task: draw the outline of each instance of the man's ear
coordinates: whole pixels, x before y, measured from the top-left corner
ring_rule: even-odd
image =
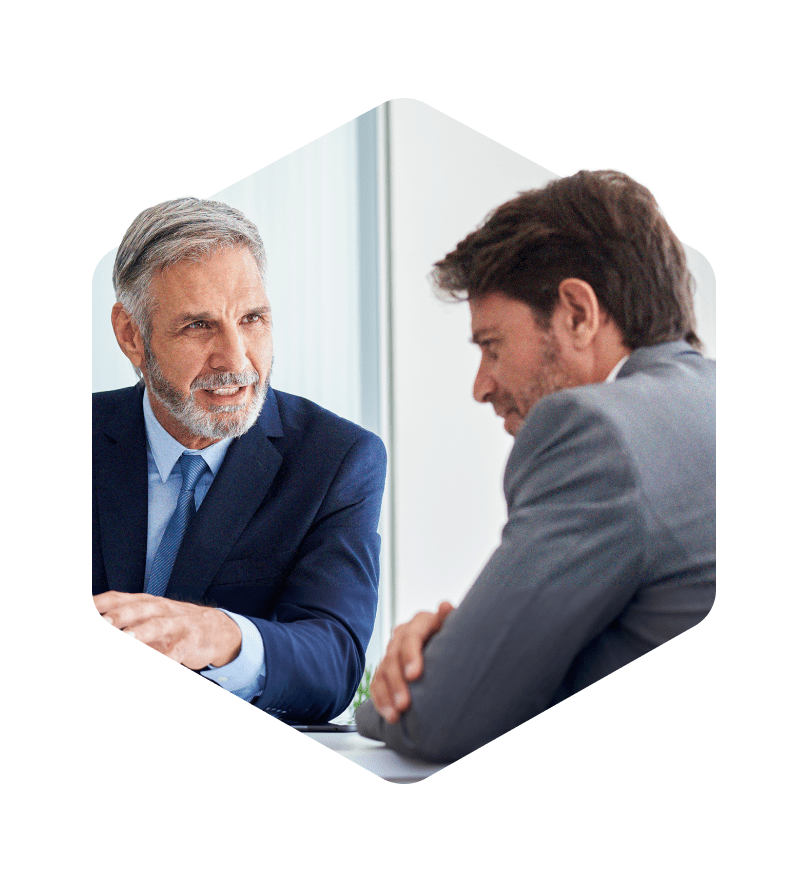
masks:
[[[113,328],[119,347],[136,369],[142,370],[145,364],[145,351],[142,336],[138,327],[129,314],[120,303],[116,302],[112,309],[111,319]]]
[[[574,348],[580,350],[587,349],[591,344],[603,320],[604,316],[596,295],[590,284],[577,278],[568,278],[559,283],[559,299],[556,317],[561,323],[561,328]]]

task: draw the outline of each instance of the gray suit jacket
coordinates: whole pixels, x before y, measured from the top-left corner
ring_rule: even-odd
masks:
[[[503,480],[509,514],[500,545],[460,605],[425,648],[425,674],[411,686],[412,705],[395,725],[386,724],[369,701],[357,709],[358,732],[381,741],[409,756],[444,762],[463,756],[698,623],[709,612],[715,596],[715,366],[683,341],[635,349],[613,383],[582,386],[548,395],[532,409],[516,437]]]

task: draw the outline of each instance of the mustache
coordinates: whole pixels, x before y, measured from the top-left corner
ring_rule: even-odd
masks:
[[[261,378],[256,371],[248,371],[239,373],[227,372],[218,372],[203,376],[198,377],[191,383],[190,390],[205,389],[207,390],[237,386],[251,386],[257,384]]]

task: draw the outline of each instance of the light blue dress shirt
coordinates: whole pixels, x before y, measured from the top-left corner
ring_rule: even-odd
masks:
[[[148,393],[143,394],[143,409],[147,438],[148,500],[147,550],[144,589],[148,582],[154,558],[167,525],[175,509],[182,482],[179,458],[187,449],[169,434],[156,418],[151,407]],[[241,629],[242,641],[240,653],[232,662],[218,668],[210,666],[199,673],[241,698],[249,701],[263,691],[266,679],[266,665],[263,643],[259,630],[250,619],[222,609]],[[232,439],[224,439],[201,450],[188,450],[191,454],[200,455],[208,466],[195,487],[195,504],[198,509],[219,470]]]

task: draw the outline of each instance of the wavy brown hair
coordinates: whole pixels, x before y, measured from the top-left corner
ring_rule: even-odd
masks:
[[[584,171],[552,181],[543,188],[526,191],[491,212],[481,226],[460,242],[454,250],[433,266],[432,279],[437,290],[456,300],[472,299],[497,291],[529,305],[540,322],[547,322],[558,301],[560,282],[567,278],[578,278],[591,284],[602,306],[622,331],[624,343],[630,348],[682,339],[701,349],[695,326],[691,279],[682,245],[669,227],[650,191],[622,172],[606,171]]]

